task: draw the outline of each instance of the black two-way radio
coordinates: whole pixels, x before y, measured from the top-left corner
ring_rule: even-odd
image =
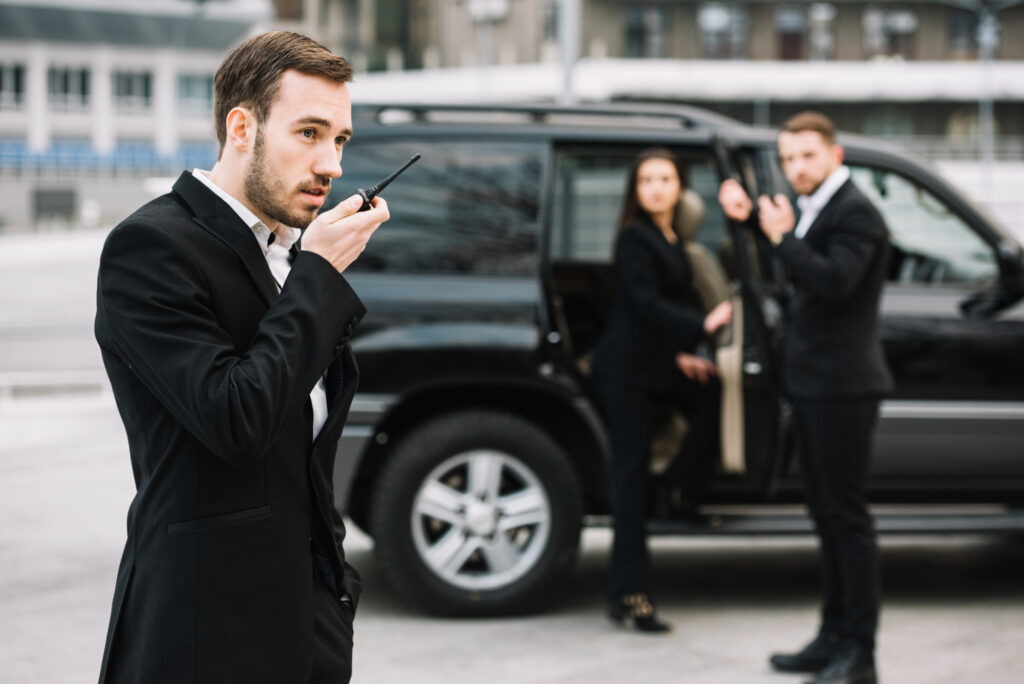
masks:
[[[359,211],[365,211],[371,209],[371,201],[395,179],[415,162],[422,157],[418,152],[408,162],[388,176],[367,190],[359,189],[355,192],[362,197],[363,201]]]

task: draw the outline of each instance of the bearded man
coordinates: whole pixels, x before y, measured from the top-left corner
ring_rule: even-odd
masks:
[[[356,387],[357,369],[347,343],[366,310],[342,275],[389,213],[379,197],[362,213],[358,195],[319,215],[333,179],[340,177],[342,149],[352,134],[349,63],[306,36],[275,31],[248,39],[227,57],[215,76],[215,125],[221,152],[212,170],[184,172],[169,193],[141,207],[109,233],[99,267],[95,332],[127,435],[137,492],[128,513],[127,540],[118,575],[99,682],[193,683],[214,682],[348,682],[351,674],[352,626],[360,591],[359,575],[343,560],[344,525],[333,505],[332,476],[336,446]]]
[[[880,398],[893,388],[878,336],[879,305],[887,268],[889,245],[887,229],[879,212],[853,184],[832,122],[818,112],[803,112],[786,121],[778,137],[779,158],[786,177],[798,197],[799,221],[786,195],[760,196],[756,206],[734,179],[722,183],[719,198],[726,214],[735,221],[756,223],[788,273],[793,289],[787,308],[787,327],[782,371],[784,388],[791,402],[806,498],[820,542],[823,599],[821,625],[815,638],[799,652],[772,655],[770,662],[777,671],[817,673],[815,684],[874,684],[877,680],[874,653],[880,601],[878,551],[873,521],[868,509],[866,485]]]

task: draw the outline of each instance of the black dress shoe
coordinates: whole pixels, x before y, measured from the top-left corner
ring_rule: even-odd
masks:
[[[859,643],[844,641],[836,653],[826,666],[818,674],[816,678],[806,684],[877,684],[877,675],[872,651]]]
[[[770,658],[771,665],[777,670],[785,672],[817,672],[826,667],[839,650],[839,638],[837,634],[829,632],[821,632],[817,637],[800,651],[796,653],[786,654],[773,654]]]
[[[633,593],[614,599],[609,603],[608,617],[614,622],[625,627],[631,627],[641,632],[653,634],[670,632],[672,628],[669,624],[659,620],[647,595],[643,593]]]

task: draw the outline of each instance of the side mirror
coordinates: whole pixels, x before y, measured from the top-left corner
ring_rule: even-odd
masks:
[[[960,303],[960,309],[963,316],[970,319],[987,319],[1018,302],[1024,295],[1024,252],[1018,243],[1008,242],[1001,242],[997,249],[997,254],[1001,276],[999,285],[991,289],[975,293]]]
[[[1012,292],[1024,295],[1024,250],[1017,242],[1002,241],[997,248],[997,257],[999,262],[1003,286]]]
[[[1020,292],[1015,293],[998,285],[997,287],[972,294],[960,303],[959,307],[963,316],[969,319],[988,319],[1017,302],[1022,297]]]

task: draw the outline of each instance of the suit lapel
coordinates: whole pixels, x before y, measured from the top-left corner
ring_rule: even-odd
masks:
[[[230,207],[188,172],[183,172],[172,189],[187,203],[194,213],[193,220],[202,227],[229,246],[239,257],[245,266],[258,290],[268,306],[276,299],[278,291],[265,257],[252,231]]]
[[[278,297],[278,290],[264,255],[253,233],[230,207],[188,172],[184,172],[175,184],[173,190],[192,209],[196,223],[226,244],[238,255],[268,306]],[[325,380],[328,409],[328,416],[317,438],[329,432],[346,414],[355,392],[358,371],[352,351],[346,346],[328,368]],[[307,414],[311,417],[311,405],[308,397],[306,401]]]
[[[805,240],[810,238],[814,242],[813,236],[818,229],[833,222],[839,206],[842,202],[842,199],[852,186],[852,182],[848,179],[839,187],[819,213],[808,229],[804,236]]]

